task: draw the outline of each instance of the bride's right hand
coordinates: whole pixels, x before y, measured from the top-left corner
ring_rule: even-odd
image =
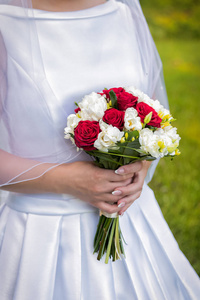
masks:
[[[94,206],[111,214],[111,213],[118,212],[120,209],[117,204],[117,200],[121,199],[120,192],[112,194],[115,189],[120,186],[126,186],[130,184],[132,180],[134,174],[120,175],[116,174],[114,170],[108,170],[97,167],[93,162],[77,161],[79,162],[70,163],[62,165],[58,167],[51,171],[53,175],[54,172],[58,174],[53,176],[51,184],[55,187],[57,193],[63,193],[70,194]]]

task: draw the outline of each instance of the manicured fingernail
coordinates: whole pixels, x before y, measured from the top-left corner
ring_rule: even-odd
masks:
[[[124,214],[125,213],[121,213],[120,216],[122,217]]]
[[[120,190],[116,190],[112,192],[112,195],[118,196],[116,195],[121,195],[122,193]]]
[[[122,202],[118,205],[118,208],[121,208],[125,206],[125,204],[126,203]]]
[[[119,174],[123,174],[124,173],[124,169],[122,168],[120,168],[114,171],[116,172],[114,173]]]

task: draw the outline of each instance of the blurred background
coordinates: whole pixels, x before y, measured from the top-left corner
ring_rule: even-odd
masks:
[[[150,186],[154,191],[165,218],[180,247],[200,277],[200,167],[200,1],[196,0],[140,0],[141,5],[163,63],[165,81],[168,95],[171,113],[178,120],[172,125],[176,126],[181,137],[180,146],[181,155],[172,161],[167,158],[161,160],[157,168]]]

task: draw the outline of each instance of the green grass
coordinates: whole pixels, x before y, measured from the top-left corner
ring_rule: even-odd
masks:
[[[177,40],[157,40],[156,44],[163,62],[165,79],[170,106],[171,114],[178,120],[172,124],[176,126],[181,137],[180,146],[181,155],[172,161],[166,158],[161,160],[157,168],[153,179],[150,185],[153,189],[164,216],[180,247],[198,274],[200,275],[200,262],[199,258],[200,244],[200,169],[200,50],[200,41],[196,40]]]
[[[140,0],[144,13],[146,17],[152,33],[154,37],[159,38],[174,37],[184,38],[200,38],[200,2],[195,0],[163,0]]]

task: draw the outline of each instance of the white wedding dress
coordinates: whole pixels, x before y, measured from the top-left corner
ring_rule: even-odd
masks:
[[[0,208],[0,300],[7,300],[161,300],[200,300],[200,283],[197,275],[179,248],[169,228],[164,219],[151,189],[147,185],[153,170],[150,170],[141,196],[120,219],[121,228],[127,244],[125,246],[126,258],[106,265],[103,258],[99,263],[93,253],[93,241],[98,221],[98,209],[68,195],[30,195],[10,193],[6,201]],[[118,18],[123,16],[124,6],[113,0],[93,8],[74,12],[49,12],[34,10],[46,75],[52,89],[60,103],[48,103],[55,122],[60,122],[60,131],[63,135],[63,129],[66,125],[66,117],[75,109],[74,102],[79,102],[84,95],[93,91],[100,91],[105,87],[134,85],[145,91],[146,83],[140,72],[140,55],[133,51],[136,40],[133,33],[130,37],[122,31],[127,22],[119,24]],[[27,98],[32,105],[35,101],[31,92],[29,76],[29,70],[23,68],[23,63],[26,58],[25,52],[19,46],[13,58],[12,51],[13,41],[16,34],[15,30],[4,36],[6,47],[11,50],[8,59],[8,72],[12,70],[11,87],[7,102],[10,110],[20,110],[20,102]],[[19,120],[15,119],[12,136],[19,149],[23,148],[26,153],[31,149],[32,138],[22,127],[20,135],[16,128]],[[23,45],[23,20],[20,16],[20,7],[11,12],[5,5],[4,15],[12,15],[17,22],[16,31],[20,32],[16,45]],[[24,121],[36,118],[38,123],[46,121],[37,115],[33,107],[20,113]],[[72,155],[77,160],[89,159],[85,153],[77,153],[74,148]],[[94,40],[102,41],[102,48],[98,49]],[[7,31],[2,17],[2,34]],[[47,121],[44,141],[49,134]],[[17,101],[8,102],[15,94]],[[66,147],[66,142],[63,138],[63,144],[57,147]],[[65,119],[61,115],[61,110],[66,112]],[[111,43],[103,43],[109,39]]]

